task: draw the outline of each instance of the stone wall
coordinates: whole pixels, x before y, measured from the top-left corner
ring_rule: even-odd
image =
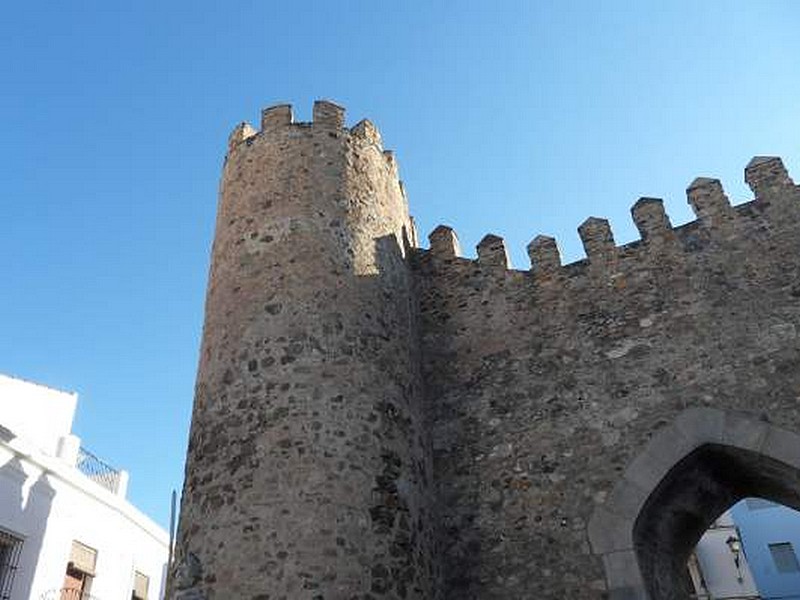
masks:
[[[579,229],[588,259],[561,267],[554,240],[539,236],[530,246],[532,271],[509,271],[502,239],[489,235],[478,245],[478,260],[459,259],[454,232],[439,226],[430,237],[430,250],[417,252],[414,262],[420,301],[424,389],[434,448],[434,467],[446,599],[607,598],[604,567],[590,546],[586,528],[590,518],[652,436],[688,407],[706,406],[745,411],[789,429],[800,431],[800,195],[778,159],[753,159],[746,176],[757,197],[753,202],[731,208],[718,180],[700,178],[691,185],[687,194],[699,220],[673,230],[659,199],[641,199],[631,210],[643,240],[616,248],[607,221],[589,218]]]

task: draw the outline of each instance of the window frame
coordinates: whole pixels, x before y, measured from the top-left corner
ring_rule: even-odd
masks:
[[[19,562],[24,542],[24,538],[5,529],[0,528],[0,600],[10,600],[16,573],[19,567]]]
[[[138,570],[134,570],[133,581],[133,588],[131,592],[131,600],[148,600],[148,594],[150,582],[150,577]],[[140,587],[140,581],[144,587],[143,589],[144,595],[139,595]]]
[[[768,546],[773,563],[778,573],[796,573],[800,572],[800,562],[795,551],[792,542],[781,542],[769,543]]]

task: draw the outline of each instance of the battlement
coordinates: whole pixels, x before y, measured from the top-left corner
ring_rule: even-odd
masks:
[[[228,140],[228,152],[230,153],[243,144],[252,144],[255,139],[261,136],[267,136],[289,130],[300,130],[323,131],[334,134],[344,133],[379,147],[383,151],[381,135],[376,126],[367,119],[363,119],[350,128],[345,127],[345,108],[329,100],[318,100],[313,103],[312,122],[295,122],[292,104],[278,104],[264,108],[261,112],[261,118],[260,129],[256,129],[249,122],[241,122],[232,131]],[[385,151],[386,161],[394,165],[394,157],[392,151]]]
[[[622,257],[649,264],[671,245],[690,250],[698,250],[697,237],[698,231],[704,239],[727,238],[729,242],[735,243],[735,238],[729,239],[739,227],[746,227],[753,215],[766,212],[795,213],[800,219],[800,188],[793,183],[780,157],[754,157],[745,169],[745,180],[755,195],[755,200],[733,207],[719,179],[698,176],[687,188],[687,198],[697,220],[673,228],[661,198],[640,197],[631,208],[632,219],[640,235],[640,239],[621,246],[616,245],[610,223],[604,218],[589,217],[577,229],[586,254],[586,258],[567,265],[562,264],[556,239],[542,234],[534,238],[527,247],[531,272],[536,279],[556,280],[571,273],[576,268],[586,267],[612,269]],[[477,260],[461,258],[457,235],[450,226],[440,225],[429,234],[430,249],[419,251],[423,260],[432,260],[438,263],[453,263],[472,264],[480,269],[512,270],[503,238],[493,234],[486,235],[477,246]]]

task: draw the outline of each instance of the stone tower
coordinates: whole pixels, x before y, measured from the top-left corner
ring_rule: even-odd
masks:
[[[383,150],[378,130],[366,119],[346,130],[343,109],[327,101],[315,102],[312,123],[294,123],[288,104],[264,109],[260,132],[243,123],[231,135],[222,178],[178,539],[179,565],[173,587],[177,598],[277,600],[281,599],[432,598],[434,575],[431,564],[430,467],[421,417],[421,389],[417,363],[417,327],[409,268],[404,256],[415,235],[393,154]]]

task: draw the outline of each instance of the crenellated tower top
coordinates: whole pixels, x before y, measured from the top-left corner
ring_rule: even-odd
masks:
[[[266,135],[291,128],[298,129],[312,129],[335,133],[345,131],[352,135],[382,148],[381,136],[376,126],[367,119],[363,119],[350,128],[346,129],[345,118],[345,108],[329,100],[318,100],[313,103],[312,122],[301,122],[295,121],[291,104],[277,104],[264,108],[261,112],[261,118],[260,129],[255,129],[249,122],[241,122],[233,130],[229,137],[228,147],[230,152],[243,143],[252,142],[257,136]],[[387,151],[386,156],[387,162],[394,162],[393,152]]]

